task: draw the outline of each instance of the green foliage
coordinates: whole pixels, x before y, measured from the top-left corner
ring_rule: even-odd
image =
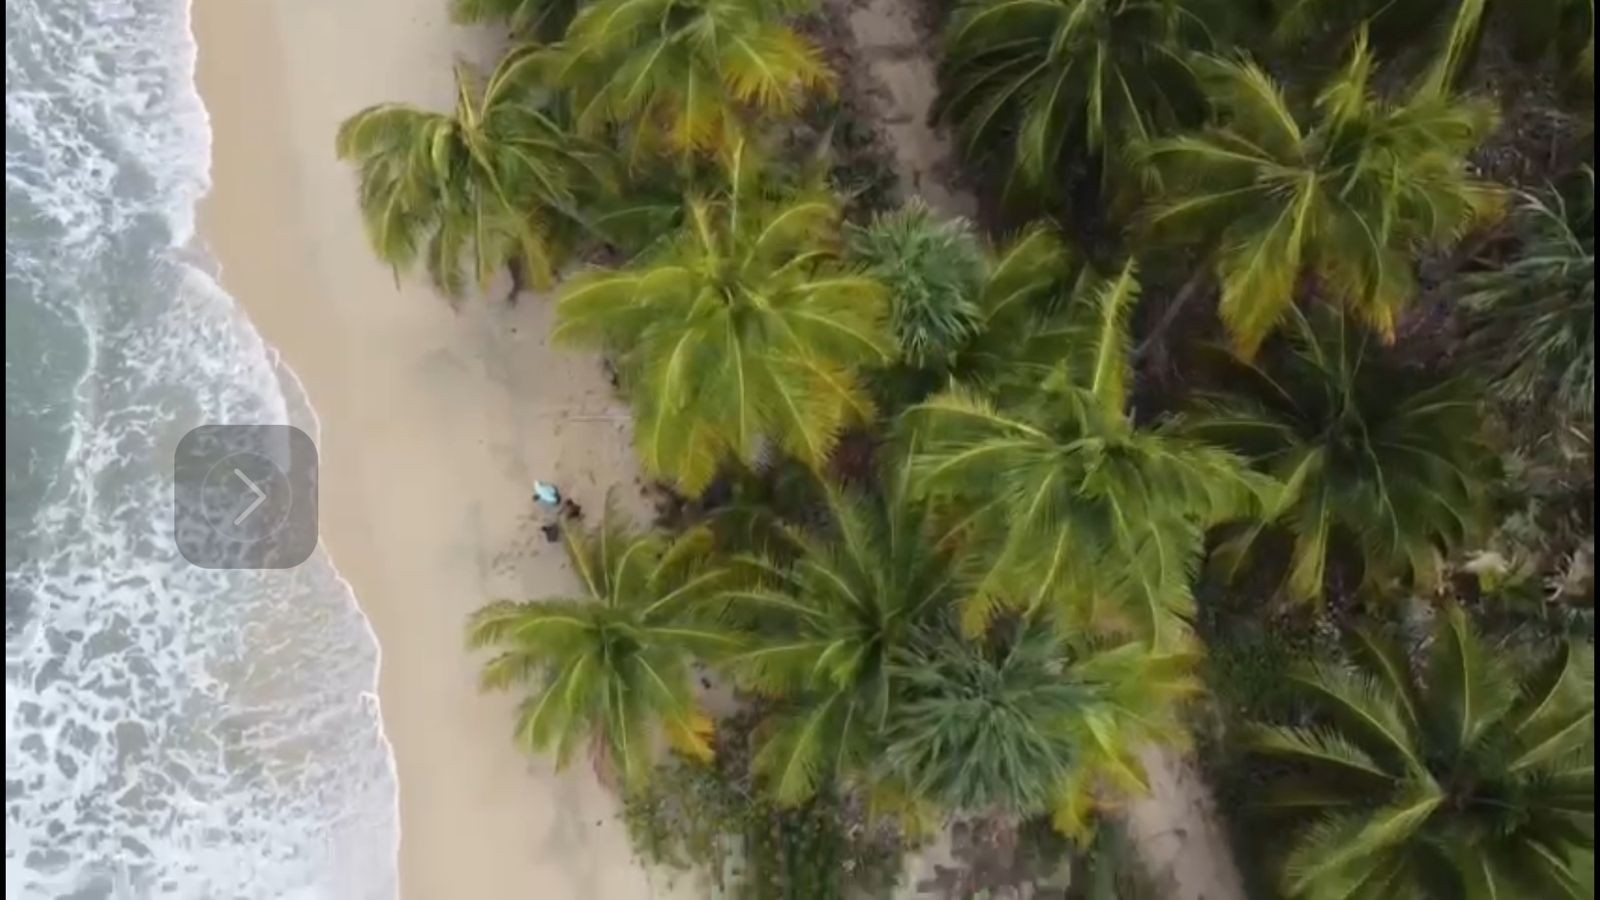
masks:
[[[1476,333],[1473,339],[1480,359],[1492,370],[1494,394],[1525,416],[1537,418],[1540,432],[1569,423],[1592,429],[1594,418],[1595,352],[1594,233],[1594,171],[1586,167],[1568,192],[1551,190],[1542,195],[1524,195],[1518,218],[1523,247],[1507,266],[1471,277],[1464,302],[1475,315]]]
[[[710,556],[710,533],[692,530],[674,540],[630,530],[608,509],[604,522],[592,533],[563,529],[568,557],[585,594],[527,602],[497,601],[473,613],[467,629],[470,646],[499,651],[482,669],[481,686],[490,691],[529,685],[530,693],[519,709],[515,740],[528,751],[552,751],[564,766],[585,736],[592,741],[594,751],[621,775],[624,787],[635,790],[650,774],[656,735],[661,732],[679,751],[703,760],[710,757],[709,720],[697,708],[691,676],[691,661],[738,649],[738,635],[705,615],[709,602],[739,579],[737,571]]]
[[[1566,645],[1550,658],[1520,671],[1501,649],[1484,643],[1457,608],[1443,611],[1426,666],[1374,635],[1363,635],[1355,650],[1359,665],[1315,664],[1291,676],[1318,714],[1309,724],[1261,727],[1251,739],[1257,752],[1293,763],[1295,771],[1274,788],[1265,803],[1300,822],[1284,871],[1285,892],[1296,898],[1437,898],[1580,898],[1579,884],[1570,862],[1579,850],[1593,851],[1593,651]]]
[[[859,368],[884,363],[891,353],[885,326],[885,289],[873,279],[842,268],[836,255],[839,211],[833,196],[815,191],[777,200],[764,194],[739,171],[736,160],[733,186],[725,196],[691,198],[683,226],[626,269],[588,271],[568,281],[558,298],[555,337],[614,350],[635,412],[635,446],[647,470],[672,480],[684,493],[698,496],[729,457],[751,467],[776,448],[815,468],[825,463],[842,428],[871,417],[873,408],[855,376]]]
[[[560,39],[583,0],[450,0],[450,19],[459,24],[482,24],[492,22],[504,22],[515,35],[546,41]]]
[[[1527,65],[1553,55],[1569,80],[1593,83],[1594,0],[1279,0],[1276,18],[1276,38],[1285,45],[1328,33],[1344,37],[1369,27],[1381,54],[1395,57],[1421,45],[1430,50],[1421,83],[1431,90],[1448,90],[1458,87],[1470,73],[1487,32],[1497,31],[1506,37],[1516,59]]]
[[[927,510],[907,497],[901,473],[892,478],[886,496],[848,497],[830,489],[827,497],[832,519],[821,534],[788,529],[789,553],[769,556],[757,564],[767,575],[762,585],[724,595],[732,610],[755,636],[752,647],[727,661],[743,687],[783,700],[764,724],[755,768],[780,803],[792,805],[811,798],[820,786],[843,779],[858,780],[873,763],[894,693],[890,657],[906,647],[917,624],[952,607],[964,586],[949,548],[941,545]]]
[[[1288,564],[1287,589],[1294,598],[1322,598],[1329,560],[1339,546],[1355,548],[1371,584],[1402,574],[1423,586],[1435,584],[1448,555],[1482,533],[1486,492],[1495,475],[1494,454],[1484,441],[1480,397],[1465,380],[1438,378],[1406,368],[1383,356],[1364,333],[1352,334],[1341,318],[1314,328],[1309,319],[1295,314],[1296,332],[1259,365],[1234,361],[1230,367],[1232,393],[1212,394],[1191,433],[1236,449],[1286,485],[1273,519],[1245,529],[1218,550],[1218,559],[1234,574],[1268,528],[1280,526],[1294,536],[1294,549]]]
[[[1137,427],[1127,409],[1127,318],[1138,289],[1131,261],[1116,276],[1081,278],[1063,321],[1068,357],[1040,384],[1001,389],[992,397],[966,387],[955,388],[909,410],[905,420],[917,438],[911,462],[918,489],[949,504],[985,572],[962,613],[966,630],[975,635],[1002,609],[1052,609],[1068,627],[1135,635],[1164,642],[1180,636],[1191,601],[1190,585],[1208,527],[1257,514],[1270,485],[1228,452],[1184,435],[1173,421],[1151,428]]]
[[[831,90],[832,78],[818,50],[784,24],[784,17],[808,11],[810,0],[594,0],[579,11],[561,44],[544,54],[554,81],[570,89],[580,132],[595,135],[612,126],[626,130],[636,160],[643,151],[667,150],[680,154],[732,150],[743,139],[747,119],[794,114],[808,93]]]
[[[457,67],[457,102],[453,114],[434,113],[405,104],[383,103],[363,110],[341,123],[336,140],[337,156],[360,169],[359,201],[366,230],[377,256],[399,272],[421,262],[438,289],[458,298],[472,280],[480,288],[509,265],[519,265],[534,284],[547,287],[562,256],[563,232],[582,220],[579,202],[607,183],[604,155],[569,134],[540,102],[533,55],[526,49],[509,54],[482,85],[466,66]]]
[[[891,323],[903,360],[917,368],[944,368],[979,333],[984,319],[977,301],[987,270],[983,247],[965,219],[941,220],[918,199],[897,212],[877,215],[868,226],[851,226],[849,237],[851,255],[865,265],[867,273],[886,286],[891,297]]]
[[[745,900],[842,900],[849,897],[890,895],[900,877],[905,838],[890,823],[868,819],[859,803],[825,792],[800,805],[779,805],[753,785],[742,742],[752,722],[744,718],[724,725],[714,765],[704,766],[677,761],[663,767],[645,788],[626,799],[625,818],[635,851],[650,862],[698,872],[713,889],[713,895]]]
[[[1228,5],[1196,0],[967,0],[958,7],[948,30],[939,115],[956,125],[968,156],[978,158],[991,151],[1002,152],[1023,189],[1060,189],[1063,175],[1074,162],[1097,168],[1125,141],[1149,139],[1163,130],[1198,119],[1204,109],[1189,62],[1190,51],[1212,47],[1212,31],[1227,17]]]
[[[1153,654],[1140,643],[1111,647],[1065,641],[1049,627],[1010,624],[976,644],[945,628],[925,628],[908,650],[898,654],[895,671],[902,694],[890,712],[883,762],[888,773],[946,810],[1024,815],[1051,812],[1060,831],[1079,839],[1088,835],[1090,813],[1098,798],[1146,790],[1143,770],[1133,750],[1148,743],[1180,741],[1183,731],[1177,717],[1180,701],[1193,691],[1192,661],[1181,655]]]
[[[1413,257],[1426,248],[1449,244],[1498,211],[1498,191],[1470,175],[1466,157],[1494,127],[1497,118],[1492,105],[1424,90],[1396,102],[1378,98],[1370,84],[1375,68],[1363,35],[1345,68],[1324,87],[1315,104],[1315,122],[1304,126],[1279,87],[1254,63],[1207,60],[1201,67],[1217,118],[1205,131],[1151,142],[1142,153],[1161,195],[1147,222],[1158,237],[1203,245],[1211,255],[1221,290],[1220,314],[1240,354],[1248,358],[1286,317],[1308,277],[1314,279],[1316,296],[1342,306],[1387,339],[1392,339],[1399,316],[1417,293]]]

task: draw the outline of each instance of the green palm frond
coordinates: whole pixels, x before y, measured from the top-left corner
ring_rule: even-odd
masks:
[[[1293,841],[1285,858],[1284,883],[1288,896],[1310,900],[1405,897],[1426,900],[1499,897],[1521,899],[1579,896],[1576,863],[1593,848],[1593,651],[1570,646],[1520,672],[1500,649],[1487,647],[1459,609],[1445,609],[1438,623],[1429,664],[1387,650],[1373,638],[1357,647],[1358,668],[1324,662],[1295,677],[1313,714],[1309,725],[1259,727],[1251,733],[1250,748],[1290,767],[1268,796],[1266,805],[1296,818]]]
[[[969,223],[962,219],[941,220],[919,199],[900,211],[878,215],[866,226],[851,226],[849,236],[851,255],[888,289],[891,299],[891,321],[902,359],[914,367],[945,367],[979,333],[983,325],[983,311],[977,300],[987,271],[983,250]]]
[[[891,776],[947,810],[1006,812],[1021,816],[1055,810],[1059,827],[1081,838],[1088,833],[1086,816],[1097,804],[1143,790],[1144,773],[1133,752],[1137,747],[1182,741],[1178,712],[1196,688],[1191,661],[1184,657],[1153,655],[1141,644],[1113,646],[1068,643],[1049,627],[1034,625],[992,633],[976,644],[940,627],[924,631],[897,659],[899,695],[890,717],[883,767]]]
[[[798,553],[789,558],[766,560],[759,568],[767,574],[761,587],[725,593],[729,616],[755,636],[751,648],[725,661],[742,687],[785,698],[767,723],[755,763],[781,802],[791,805],[809,798],[825,779],[860,777],[870,763],[894,693],[889,664],[921,623],[947,610],[967,587],[950,548],[941,545],[931,512],[905,494],[902,473],[890,473],[885,495],[855,496],[828,489],[827,498],[831,514],[822,533],[797,533]]]
[[[556,338],[616,351],[635,413],[635,446],[647,470],[673,480],[686,493],[697,496],[730,458],[754,467],[774,448],[814,468],[825,463],[843,427],[870,417],[873,407],[858,382],[857,371],[889,359],[885,289],[876,280],[843,267],[836,258],[839,211],[833,196],[810,192],[776,200],[736,186],[728,195],[691,199],[680,230],[627,269],[586,271],[569,281],[558,296]]]
[[[1494,368],[1494,393],[1517,409],[1554,411],[1577,424],[1592,425],[1594,417],[1595,354],[1594,257],[1594,171],[1586,166],[1568,192],[1552,189],[1540,195],[1524,195],[1518,215],[1523,244],[1519,254],[1505,267],[1471,277],[1465,303],[1474,315],[1476,354]]]
[[[1496,125],[1492,105],[1423,91],[1397,102],[1380,99],[1369,85],[1374,66],[1363,34],[1344,69],[1322,89],[1309,124],[1303,124],[1278,86],[1253,63],[1212,60],[1197,64],[1216,113],[1214,125],[1204,131],[1147,143],[1140,153],[1162,194],[1148,217],[1148,227],[1160,237],[1203,245],[1212,255],[1221,292],[1220,313],[1240,356],[1251,357],[1292,308],[1303,280],[1314,275],[1324,297],[1344,307],[1383,337],[1392,338],[1399,316],[1417,292],[1412,260],[1426,246],[1447,245],[1498,212],[1498,192],[1470,175],[1467,155]]]
[[[1275,526],[1294,536],[1294,551],[1286,567],[1288,594],[1301,600],[1322,598],[1327,561],[1337,545],[1357,548],[1370,582],[1406,575],[1419,584],[1433,583],[1445,558],[1479,532],[1484,522],[1486,489],[1495,479],[1495,456],[1483,437],[1480,399],[1469,383],[1419,374],[1389,361],[1363,334],[1351,334],[1343,321],[1319,316],[1314,321],[1296,315],[1292,339],[1257,363],[1226,361],[1229,390],[1206,397],[1200,414],[1188,425],[1191,434],[1237,451],[1286,485]],[[1242,534],[1223,554],[1243,558],[1263,531],[1259,528]]]
[[[491,22],[503,22],[517,36],[549,41],[560,39],[583,0],[450,0],[450,17],[457,24],[483,24]]]
[[[1260,513],[1270,482],[1252,474],[1231,454],[1183,435],[1174,421],[1152,429],[1135,428],[1124,408],[1128,310],[1138,293],[1131,261],[1115,277],[1082,277],[1064,312],[1066,358],[1042,384],[1006,386],[993,397],[959,386],[910,409],[906,423],[918,440],[910,464],[918,490],[949,503],[973,534],[972,549],[987,571],[969,602],[968,626],[976,631],[1003,608],[1056,610],[1064,623],[1157,639],[1174,637],[1191,600],[1189,588],[1207,527]]]
[[[1486,32],[1507,36],[1515,59],[1529,66],[1553,56],[1565,79],[1593,88],[1594,0],[1277,0],[1274,35],[1280,45],[1297,45],[1329,35],[1348,35],[1369,28],[1381,56],[1402,58],[1419,45],[1428,49],[1420,82],[1427,91],[1457,89],[1474,67]]]
[[[361,111],[340,124],[335,144],[337,156],[359,168],[358,197],[367,234],[378,257],[399,272],[421,265],[440,291],[458,298],[471,286],[481,287],[509,265],[518,265],[535,286],[548,286],[574,232],[585,227],[579,201],[600,191],[611,181],[606,158],[596,147],[570,136],[538,98],[533,52],[525,48],[511,52],[481,85],[469,68],[457,66],[458,102],[453,114],[437,113],[402,104],[380,104]]]
[[[1064,174],[1075,164],[1097,169],[1114,160],[1123,141],[1149,139],[1164,129],[1196,120],[1204,108],[1188,61],[1191,52],[1212,47],[1229,11],[1228,5],[1192,0],[966,0],[957,7],[947,33],[938,115],[957,127],[968,155],[977,158],[999,151],[1021,187],[1058,191]]]
[[[740,649],[741,635],[714,616],[720,594],[741,584],[739,571],[711,557],[701,536],[692,531],[672,541],[625,527],[608,503],[607,515],[593,532],[564,530],[568,552],[585,595],[582,599],[554,598],[528,602],[497,601],[473,613],[466,630],[470,646],[498,651],[481,670],[481,686],[486,690],[527,689],[528,697],[520,706],[515,733],[518,743],[530,752],[551,752],[563,766],[585,740],[603,748],[629,789],[636,787],[649,775],[656,743],[662,736],[691,756],[709,755],[704,716],[696,704],[690,663],[694,658],[715,659]]]
[[[571,90],[580,130],[591,135],[612,127],[626,130],[636,158],[643,152],[658,149],[682,153],[730,150],[737,145],[751,119],[792,114],[807,95],[831,90],[833,78],[818,49],[788,27],[785,17],[805,10],[809,4],[792,0],[597,0],[582,7],[568,28],[565,40],[544,56],[557,81]]]

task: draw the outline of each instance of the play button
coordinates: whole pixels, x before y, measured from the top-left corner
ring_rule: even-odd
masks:
[[[179,549],[190,562],[208,568],[285,568],[297,565],[308,556],[316,544],[316,456],[314,447],[306,434],[289,426],[203,426],[184,436],[175,459],[175,532]]]

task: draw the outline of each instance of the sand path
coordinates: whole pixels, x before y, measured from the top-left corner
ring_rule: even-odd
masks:
[[[468,302],[459,314],[415,280],[396,280],[369,252],[356,205],[353,174],[333,157],[333,136],[341,118],[373,102],[399,100],[449,109],[454,57],[493,60],[493,38],[447,24],[443,0],[199,0],[200,82],[214,126],[214,188],[202,211],[205,239],[223,263],[223,282],[302,379],[322,423],[322,538],[373,623],[383,649],[379,696],[400,779],[400,891],[407,900],[650,898],[672,894],[634,861],[613,801],[583,763],[558,776],[547,761],[523,756],[510,742],[515,698],[476,691],[476,660],[462,645],[466,614],[493,596],[530,597],[570,591],[577,586],[560,552],[539,535],[528,495],[533,478],[552,479],[595,515],[610,484],[620,485],[623,500],[638,497],[627,425],[596,359],[548,347],[549,303],[530,296],[513,308],[494,298]]]
[[[823,0],[829,15],[845,24],[853,45],[843,48],[851,62],[850,73],[892,155],[903,196],[920,196],[934,209],[949,215],[973,216],[978,208],[972,195],[957,183],[958,165],[953,143],[945,130],[931,125],[931,111],[937,96],[937,73],[933,55],[938,41],[926,26],[916,0]]]

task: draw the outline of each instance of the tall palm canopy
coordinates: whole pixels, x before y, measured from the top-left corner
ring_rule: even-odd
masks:
[[[1595,359],[1595,308],[1594,171],[1586,166],[1569,190],[1524,196],[1519,215],[1523,243],[1519,254],[1503,268],[1471,277],[1465,302],[1476,318],[1475,342],[1495,370],[1495,391],[1521,409],[1551,411],[1573,422],[1591,427],[1594,419]]]
[[[519,265],[534,284],[546,287],[559,260],[563,232],[578,220],[578,199],[607,180],[601,155],[573,138],[542,109],[534,83],[537,59],[526,49],[509,54],[482,85],[467,66],[457,66],[457,106],[452,114],[437,113],[398,103],[379,104],[356,113],[342,124],[335,139],[337,156],[359,167],[359,199],[366,230],[377,255],[399,272],[421,262],[438,289],[457,298],[472,284],[481,286],[509,265]]]
[[[1329,316],[1317,327],[1296,312],[1294,338],[1258,365],[1235,362],[1229,368],[1230,392],[1209,395],[1191,434],[1235,449],[1286,485],[1274,521],[1295,537],[1286,583],[1293,597],[1321,598],[1329,556],[1341,547],[1358,551],[1370,582],[1408,573],[1417,584],[1432,584],[1450,551],[1460,548],[1482,525],[1486,489],[1493,479],[1495,456],[1483,438],[1480,395],[1465,381],[1421,375],[1385,359],[1366,335]],[[1237,567],[1271,523],[1261,522],[1218,548],[1218,559]]]
[[[784,199],[765,197],[737,164],[731,191],[723,198],[691,198],[682,229],[627,269],[588,272],[568,282],[558,298],[556,337],[608,347],[616,351],[635,412],[635,447],[648,470],[671,479],[685,492],[697,496],[729,457],[754,466],[772,445],[815,469],[826,461],[843,426],[871,415],[871,405],[855,376],[858,368],[887,362],[892,352],[885,325],[887,301],[880,283],[842,268],[837,257],[839,208],[833,195],[809,193]]]
[[[1170,422],[1153,429],[1136,427],[1127,410],[1127,319],[1138,289],[1131,260],[1116,276],[1084,279],[1069,302],[1069,358],[1045,383],[999,390],[994,397],[960,386],[913,408],[906,415],[917,441],[910,461],[919,490],[950,502],[987,570],[964,612],[967,631],[977,633],[1004,607],[1056,609],[1063,623],[1164,641],[1177,635],[1191,601],[1190,584],[1208,526],[1256,514],[1269,484],[1230,453],[1180,434]]]
[[[882,768],[914,793],[948,810],[1026,816],[1051,811],[1059,830],[1079,840],[1087,838],[1095,805],[1147,790],[1145,774],[1133,751],[1148,744],[1181,742],[1184,731],[1178,716],[1182,701],[1196,690],[1192,660],[1182,655],[1153,654],[1140,643],[1110,647],[1064,641],[1053,629],[1039,625],[1017,628],[1012,623],[977,644],[940,628],[925,629],[909,649],[896,655],[897,700],[890,715]]]
[[[1005,148],[1015,174],[1029,187],[1059,187],[1064,171],[1072,161],[1096,162],[1115,153],[1122,141],[1150,139],[1164,128],[1196,120],[1204,108],[1188,60],[1191,51],[1211,47],[1210,28],[1223,20],[1227,5],[1201,0],[966,0],[957,9],[948,31],[939,114],[958,128],[969,156],[977,157],[990,148]]]
[[[701,758],[710,756],[710,721],[696,706],[690,661],[737,649],[737,637],[707,614],[714,597],[739,579],[735,570],[711,557],[712,536],[704,530],[693,530],[671,541],[654,534],[639,534],[618,523],[609,508],[604,522],[592,533],[564,529],[565,548],[585,594],[527,602],[497,601],[474,613],[467,628],[470,645],[499,651],[482,669],[481,685],[494,691],[528,685],[531,693],[521,706],[516,727],[516,741],[530,751],[554,751],[561,766],[586,737],[602,759],[608,759],[631,789],[649,776],[657,736],[663,734],[679,751]]]
[[[809,92],[829,89],[833,80],[818,50],[784,23],[785,17],[810,11],[811,0],[597,0],[584,6],[569,27],[565,40],[547,55],[556,81],[571,89],[579,127],[591,134],[609,124],[629,128],[636,149],[664,145],[678,151],[720,150],[733,146],[747,116],[769,116],[792,113]]]
[[[890,476],[887,496],[848,497],[829,489],[830,521],[824,533],[788,530],[791,553],[758,562],[766,577],[756,587],[727,593],[730,608],[754,633],[754,645],[727,662],[745,688],[781,699],[754,763],[781,803],[807,800],[827,779],[857,777],[873,765],[892,700],[890,658],[908,645],[916,626],[950,609],[964,588],[951,548],[940,545],[927,509],[906,496],[903,468]]]
[[[1154,231],[1208,246],[1221,287],[1220,313],[1240,354],[1249,357],[1281,322],[1311,275],[1313,294],[1343,306],[1385,338],[1392,338],[1399,315],[1418,291],[1412,260],[1426,246],[1449,244],[1499,209],[1498,192],[1469,174],[1467,155],[1493,128],[1497,117],[1490,104],[1425,90],[1396,102],[1378,98],[1370,85],[1374,64],[1363,34],[1347,66],[1324,87],[1315,104],[1315,123],[1302,126],[1279,87],[1253,63],[1210,60],[1202,65],[1207,93],[1217,111],[1216,122],[1204,131],[1153,142],[1143,152],[1163,195],[1148,218]]]
[[[1568,646],[1537,666],[1519,673],[1504,648],[1486,646],[1457,608],[1443,612],[1428,664],[1418,665],[1379,638],[1364,635],[1354,654],[1358,665],[1317,664],[1297,672],[1291,680],[1317,714],[1308,725],[1263,727],[1252,737],[1256,751],[1292,764],[1294,771],[1269,793],[1266,804],[1304,822],[1287,857],[1284,884],[1290,897],[1318,900],[1505,898],[1512,900],[1579,899],[1582,895],[1570,859],[1593,848],[1593,649]]]

